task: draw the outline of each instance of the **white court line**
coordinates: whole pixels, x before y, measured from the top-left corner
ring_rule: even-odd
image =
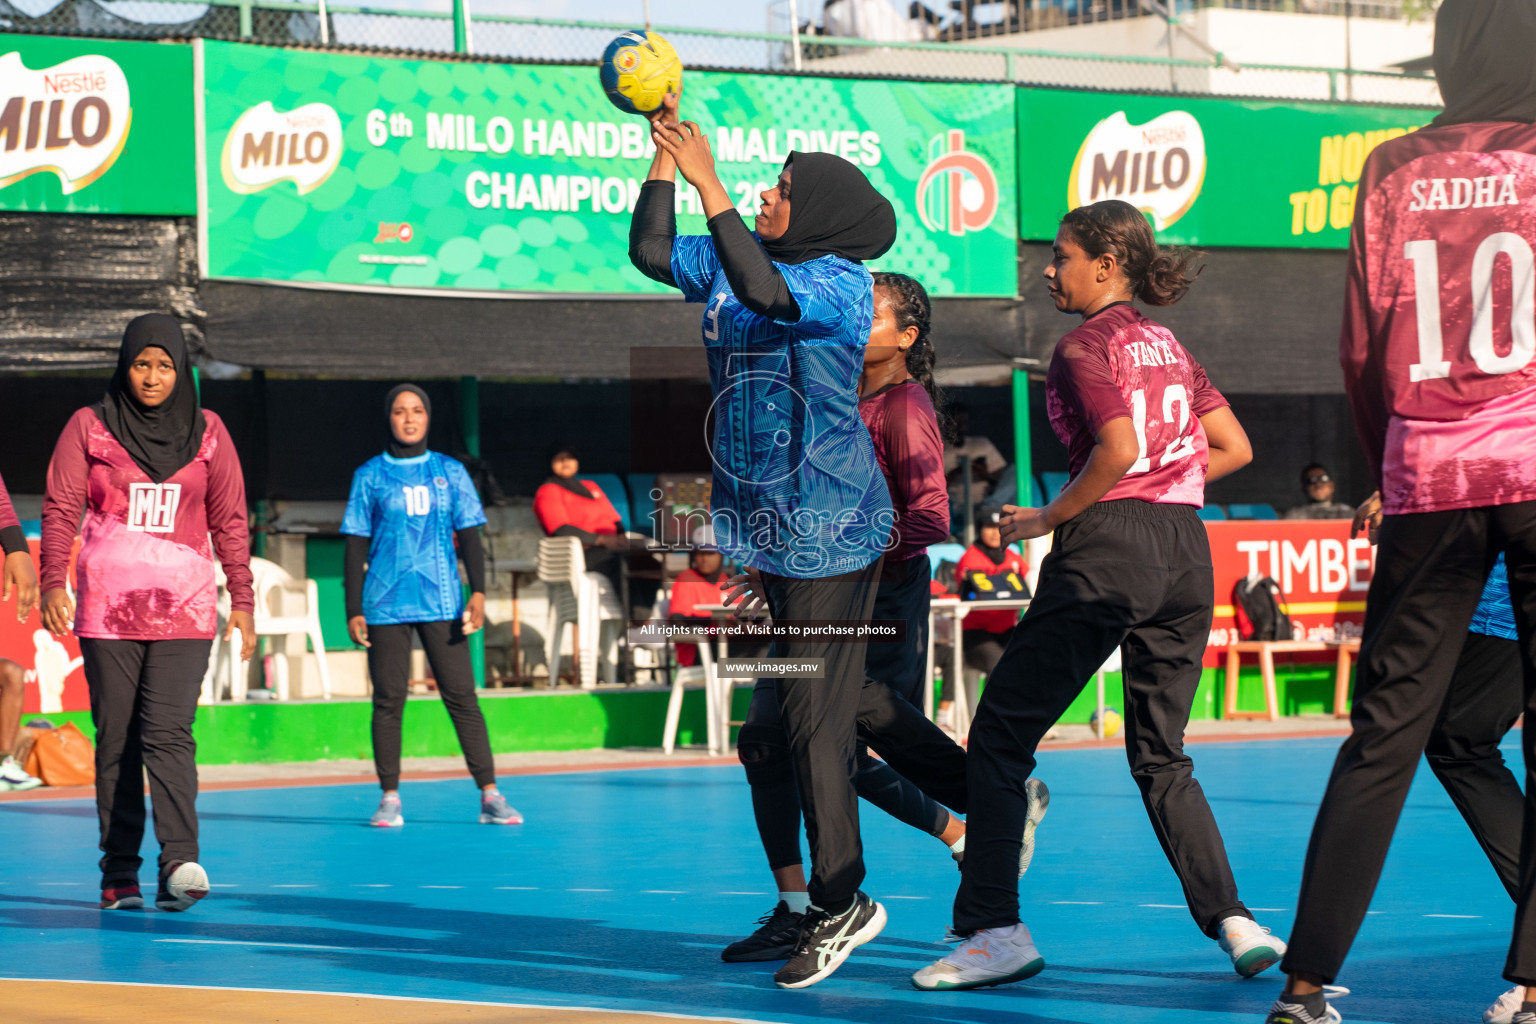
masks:
[[[644,890],[643,893],[650,894],[687,894],[688,891],[672,890]]]
[[[521,886],[499,886],[494,888],[498,890],[533,891],[537,891],[539,887]]]
[[[248,987],[181,985],[176,984],[45,978],[20,978],[4,977],[0,982],[9,982],[121,986],[125,987],[269,994],[273,993],[312,996],[325,996],[445,1005],[493,1007],[503,1009],[549,1009],[547,1004],[478,1001],[401,996],[383,996],[369,993],[275,988],[252,988]],[[741,1019],[684,1014],[672,1011],[654,1011],[561,1005],[561,1009],[596,1014],[626,1014],[669,1020],[681,1019],[716,1022],[723,1024],[742,1024]],[[551,997],[552,1002],[565,1002],[555,997]],[[198,941],[194,940],[155,940],[160,941]]]
[[[1480,919],[1481,915],[1440,914],[1439,914],[1424,914],[1423,917],[1428,918],[1463,919]]]
[[[354,883],[350,887],[383,888],[392,887],[392,883]]]
[[[235,940],[223,940],[184,938],[160,938],[152,941],[167,943],[299,949],[326,951],[360,952],[419,953],[430,953],[431,949],[418,949],[363,947],[345,947],[341,946]]]
[[[565,891],[572,892],[612,892],[612,889],[602,888],[569,888]]]

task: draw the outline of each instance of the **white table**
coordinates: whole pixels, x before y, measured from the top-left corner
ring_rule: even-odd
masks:
[[[962,600],[956,597],[935,597],[930,601],[929,620],[929,637],[924,694],[924,712],[932,720],[935,716],[932,682],[934,678],[935,656],[936,617],[942,614],[949,615],[954,622],[952,662],[949,672],[954,699],[954,729],[957,736],[965,736],[969,730],[973,709],[969,709],[964,682],[963,621],[971,610],[1021,610],[1029,607],[1030,599]]]

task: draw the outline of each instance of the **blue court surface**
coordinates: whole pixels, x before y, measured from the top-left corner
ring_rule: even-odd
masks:
[[[506,779],[502,788],[529,819],[521,828],[477,825],[477,794],[468,780],[404,784],[405,828],[393,832],[366,828],[378,791],[366,785],[209,792],[200,797],[204,863],[216,889],[189,914],[96,910],[95,807],[81,800],[0,803],[0,978],[97,980],[372,994],[788,1022],[1137,1022],[1143,1024],[1259,1022],[1280,986],[1275,972],[1244,982],[1191,921],[1117,749],[1043,752],[1040,771],[1054,796],[1025,889],[1026,919],[1049,965],[1036,979],[1000,989],[935,995],[910,988],[909,973],[939,955],[958,873],[942,844],[863,808],[869,893],[886,903],[890,925],[831,978],[808,991],[780,991],[771,982],[772,965],[723,965],[717,950],[746,932],[773,902],[742,773],[736,766],[556,774]],[[1416,782],[1373,908],[1340,982],[1355,991],[1338,1004],[1348,1022],[1471,1024],[1497,994],[1513,907],[1448,799],[1425,769]],[[1245,901],[1281,937],[1288,933],[1309,829],[1338,740],[1301,740],[1192,745],[1197,771],[1220,822]]]

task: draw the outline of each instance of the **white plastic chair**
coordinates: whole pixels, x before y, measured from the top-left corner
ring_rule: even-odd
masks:
[[[617,628],[603,629],[605,624],[622,628],[626,621],[623,610],[608,578],[600,573],[586,571],[582,547],[578,537],[551,537],[540,540],[538,560],[538,576],[549,592],[549,609],[546,632],[546,658],[551,688],[557,683],[562,634],[567,623],[573,626],[575,659],[578,684],[585,688],[595,687],[597,682],[597,661],[602,657],[604,681],[611,684],[617,681]]]
[[[676,737],[685,690],[688,685],[703,683],[706,703],[707,743],[711,756],[726,754],[729,741],[729,703],[733,681],[720,679],[711,647],[711,639],[702,634],[674,636],[673,641],[696,644],[700,661],[698,666],[674,668],[662,743],[664,755],[670,755],[675,751]]]
[[[250,562],[253,575],[255,631],[258,637],[285,637],[300,635],[307,638],[315,655],[324,698],[331,698],[330,680],[320,619],[317,585],[312,579],[297,580],[278,564],[254,556]],[[230,648],[226,653],[230,674],[230,697],[238,702],[246,698],[246,673],[231,645],[220,645]],[[277,650],[274,671],[278,700],[289,700],[289,670],[287,650]]]

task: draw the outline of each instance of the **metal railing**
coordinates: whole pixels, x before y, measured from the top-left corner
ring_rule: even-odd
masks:
[[[930,25],[936,39],[944,41],[969,41],[1005,35],[1138,18],[1159,18],[1163,17],[1142,0],[1006,0],[1002,2],[978,4],[971,0],[962,0],[954,14],[944,17],[921,5],[918,17]],[[1166,6],[1176,16],[1209,9],[1243,10],[1276,13],[1325,15],[1380,20],[1404,20],[1417,10],[1411,2],[1406,8],[1403,0],[1169,0]]]
[[[1087,89],[1440,106],[1432,75],[1257,64],[1235,65],[1218,55],[1207,61],[1163,57],[1065,53],[1008,46],[926,42],[891,42],[821,36],[717,31],[700,28],[657,26],[673,43],[689,68],[783,73],[799,67],[805,74],[852,77],[997,82]],[[349,49],[467,57],[533,63],[595,63],[612,36],[634,25],[469,13],[467,3],[439,0],[440,9],[408,9],[293,0],[66,0],[39,14],[18,13],[0,17],[0,31],[148,39],[212,38],[284,45],[307,44]]]

